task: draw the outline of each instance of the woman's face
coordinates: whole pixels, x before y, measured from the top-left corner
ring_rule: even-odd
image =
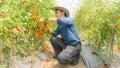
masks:
[[[59,11],[61,10],[56,10],[55,12],[55,16],[58,18],[64,17],[64,12]]]

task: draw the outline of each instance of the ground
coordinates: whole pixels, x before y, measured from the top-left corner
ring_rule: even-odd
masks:
[[[40,68],[86,68],[85,64],[83,63],[82,59],[79,60],[79,64],[74,66],[70,65],[63,65],[59,63],[56,59],[50,58],[52,59],[46,60],[45,59],[42,63]]]
[[[89,64],[96,65],[94,64],[96,63],[92,63],[96,61],[92,60],[90,59],[95,57],[92,57],[92,54],[87,54],[91,51],[88,49],[83,47],[81,54],[82,54],[82,57],[80,57],[79,64],[75,66],[69,65],[71,64],[65,65],[63,65],[58,62],[57,59],[52,58],[54,54],[53,48],[51,46],[50,49],[47,51],[43,51],[45,52],[39,51],[39,53],[37,55],[33,56],[31,56],[24,58],[17,56],[16,59],[15,63],[16,67],[14,68],[87,68],[87,66],[89,66]],[[119,60],[120,56],[119,52],[120,51],[116,50],[120,48],[114,47],[116,53],[114,53],[113,60],[113,62],[110,68],[120,68],[120,64],[119,66],[120,62],[120,58]],[[86,58],[88,60],[85,62],[89,63],[88,65],[86,65],[84,63],[82,59],[83,56],[85,61]],[[87,58],[90,57],[92,58]]]
[[[71,64],[65,65],[63,65],[58,62],[57,59],[52,58],[54,54],[52,47],[51,50],[43,52],[41,52],[38,54],[34,56],[30,56],[25,58],[20,57],[16,57],[15,66],[15,68],[86,68],[86,66],[83,62],[82,58],[80,56],[79,64],[74,66],[70,65]]]

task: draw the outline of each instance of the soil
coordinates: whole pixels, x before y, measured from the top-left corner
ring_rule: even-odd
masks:
[[[83,63],[82,59],[79,60],[79,64],[78,64],[74,66],[70,65],[71,64],[65,65],[60,64],[57,60],[52,58],[53,59],[43,61],[40,68],[86,68],[85,64]]]

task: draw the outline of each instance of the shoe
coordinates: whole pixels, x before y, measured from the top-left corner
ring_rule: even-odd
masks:
[[[74,62],[76,63],[71,63],[72,66],[74,66],[78,64],[78,62]]]
[[[73,60],[69,63],[74,66],[78,64],[79,62],[80,55],[79,54],[74,57],[73,56]]]

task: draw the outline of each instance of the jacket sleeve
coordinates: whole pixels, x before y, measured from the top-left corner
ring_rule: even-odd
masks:
[[[59,27],[56,27],[58,28],[54,31],[53,32],[53,36],[55,36],[55,37],[60,34],[59,29]]]
[[[74,25],[73,20],[72,18],[57,18],[57,21],[58,25],[69,26],[70,26]]]

